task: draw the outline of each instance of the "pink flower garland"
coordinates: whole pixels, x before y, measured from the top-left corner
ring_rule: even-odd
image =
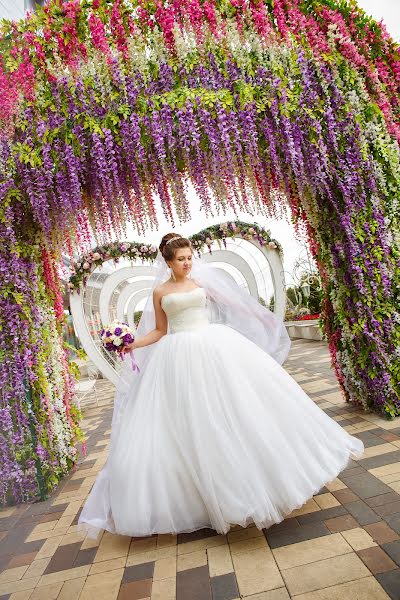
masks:
[[[110,49],[105,33],[105,28],[103,23],[98,16],[93,13],[91,13],[88,20],[91,35],[94,46],[106,55],[110,55]]]

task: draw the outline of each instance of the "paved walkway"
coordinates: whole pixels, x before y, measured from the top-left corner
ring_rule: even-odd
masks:
[[[295,341],[286,367],[318,405],[349,431],[363,440],[366,447],[366,454],[358,463],[354,463],[301,509],[293,513],[284,522],[265,531],[235,527],[225,537],[209,530],[175,536],[163,535],[146,538],[132,538],[105,533],[96,540],[91,540],[75,530],[81,506],[106,458],[111,413],[112,387],[107,381],[99,381],[99,406],[86,407],[84,427],[88,435],[88,455],[62,484],[55,494],[46,502],[6,509],[0,513],[0,600],[77,600],[232,600],[242,598],[257,600],[367,600],[400,599],[400,421],[388,422],[374,415],[367,415],[343,402],[329,365],[329,358],[324,342]]]

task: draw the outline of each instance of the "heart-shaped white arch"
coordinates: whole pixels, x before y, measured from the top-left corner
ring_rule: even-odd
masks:
[[[147,297],[151,284],[148,278],[154,276],[154,270],[152,266],[139,265],[126,267],[117,270],[108,276],[100,290],[99,307],[100,319],[105,326],[112,318],[110,309],[114,310],[119,320],[124,320],[126,312],[129,325],[134,329],[134,313],[137,306],[142,299]],[[119,375],[113,364],[113,358],[107,359],[101,345],[99,338],[95,339],[92,335],[84,311],[84,292],[70,295],[70,305],[75,328],[83,348],[88,356],[105,378],[109,379],[115,386],[118,382]],[[278,317],[284,318],[286,299],[284,272],[281,258],[277,250],[262,246],[255,240],[246,240],[255,246],[264,256],[269,263],[274,292],[274,310]],[[245,259],[236,253],[232,250],[227,249],[215,250],[211,253],[205,253],[202,258],[207,262],[226,263],[241,273],[245,280],[250,294],[258,299],[258,288],[255,276],[251,268]],[[115,307],[111,303],[115,292],[120,292]],[[232,275],[221,269],[222,276],[233,279]],[[120,285],[133,279],[121,289]]]
[[[138,304],[145,298],[147,297],[151,288],[151,282],[144,282],[142,279],[128,284],[123,289],[118,298],[116,308],[117,318],[119,321],[128,322],[129,326],[134,329],[134,313],[136,312]],[[146,283],[147,287],[143,287],[144,283]]]

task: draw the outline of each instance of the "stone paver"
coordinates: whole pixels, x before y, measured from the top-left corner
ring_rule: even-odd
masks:
[[[113,388],[109,382],[100,380],[97,384],[99,404],[82,404],[88,452],[48,501],[8,508],[0,512],[0,600],[46,599],[69,600],[235,600],[242,598],[254,600],[339,600],[350,598],[365,600],[400,600],[400,422],[385,420],[374,414],[364,414],[360,409],[344,402],[332,371],[326,343],[296,339],[285,367],[321,408],[347,430],[363,440],[367,451],[360,461],[354,462],[312,499],[281,523],[261,532],[251,525],[245,529],[235,525],[225,537],[209,529],[181,535],[163,535],[137,539],[104,533],[95,540],[85,537],[76,527],[82,505],[97,474],[105,462],[110,434]]]

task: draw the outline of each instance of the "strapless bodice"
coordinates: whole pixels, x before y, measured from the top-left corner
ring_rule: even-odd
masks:
[[[197,287],[188,292],[175,292],[164,295],[161,300],[161,305],[167,316],[169,325],[170,333],[174,333],[180,331],[187,331],[197,329],[208,325],[209,321],[206,307],[207,299],[204,288]]]

